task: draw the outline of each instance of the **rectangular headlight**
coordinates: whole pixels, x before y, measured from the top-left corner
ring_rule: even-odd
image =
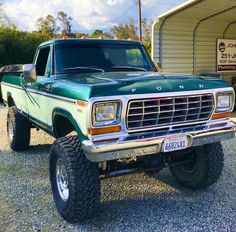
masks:
[[[233,99],[233,94],[231,93],[219,93],[218,95],[217,93],[216,106],[216,112],[220,112],[229,111],[232,109]]]
[[[95,103],[93,107],[93,126],[101,126],[112,125],[120,123],[120,112],[121,106],[120,102],[98,102],[100,103]]]

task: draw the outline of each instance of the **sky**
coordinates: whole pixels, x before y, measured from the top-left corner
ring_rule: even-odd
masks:
[[[73,26],[72,30],[82,32],[91,32],[96,29],[101,29],[108,32],[111,27],[120,23],[126,23],[129,17],[133,18],[136,24],[138,19],[138,0],[50,0],[5,0],[3,7],[9,18],[16,24],[19,29],[26,31],[31,31],[36,30],[36,20],[41,17],[44,17],[49,14],[56,16],[58,11],[63,11],[73,18],[72,24]],[[186,1],[187,0],[141,0],[142,6],[142,17],[145,18],[154,20],[162,13]]]

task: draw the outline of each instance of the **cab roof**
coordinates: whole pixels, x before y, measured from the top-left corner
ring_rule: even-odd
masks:
[[[129,44],[138,45],[142,44],[142,43],[138,41],[129,40],[125,40],[107,39],[78,39],[80,38],[74,39],[75,38],[71,39],[56,39],[47,41],[39,45],[42,46],[53,44],[57,44],[80,43],[98,44]]]

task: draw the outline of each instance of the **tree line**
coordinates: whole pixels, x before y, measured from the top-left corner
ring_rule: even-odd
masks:
[[[137,31],[137,27],[134,22],[135,21],[131,18],[128,19],[127,23],[115,25],[105,32],[99,29],[94,30],[92,33],[86,33],[74,31],[72,25],[73,19],[67,13],[63,11],[59,11],[55,16],[51,15],[47,15],[46,17],[37,19],[36,24],[37,31],[29,32],[25,32],[20,30],[13,24],[4,11],[0,1],[0,67],[4,65],[11,64],[15,64],[32,63],[33,58],[35,51],[39,44],[45,41],[50,39],[66,37],[73,38],[97,38],[110,39],[114,38],[119,39],[127,39],[138,40]],[[143,42],[146,48],[150,52],[151,50],[151,29],[152,21],[150,20],[144,19],[142,23],[143,27]]]
[[[137,27],[134,22],[133,18],[129,18],[127,23],[115,25],[107,32],[103,32],[102,30],[98,29],[94,30],[91,34],[85,33],[76,32],[72,32],[72,17],[69,17],[64,11],[59,11],[56,16],[48,15],[44,18],[39,18],[36,23],[37,28],[38,32],[43,33],[55,38],[62,36],[62,35],[70,37],[95,38],[106,38],[127,39],[138,40],[137,31]],[[144,31],[143,38],[143,42],[149,53],[151,49],[151,29],[152,21],[147,19],[142,19],[143,33]]]

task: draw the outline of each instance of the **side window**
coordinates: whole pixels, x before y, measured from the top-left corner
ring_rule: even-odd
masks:
[[[51,58],[50,47],[43,47],[45,48],[41,48],[38,54],[38,56],[36,62],[36,71],[38,76],[48,76],[50,74],[51,66]]]
[[[48,59],[47,58],[47,63],[45,71],[45,76],[49,76],[51,71],[52,66],[51,68],[52,60],[52,52],[49,52]]]
[[[130,49],[126,51],[127,59],[129,65],[134,66],[141,67],[139,66],[143,67],[144,66],[143,57],[141,51],[138,49]]]

